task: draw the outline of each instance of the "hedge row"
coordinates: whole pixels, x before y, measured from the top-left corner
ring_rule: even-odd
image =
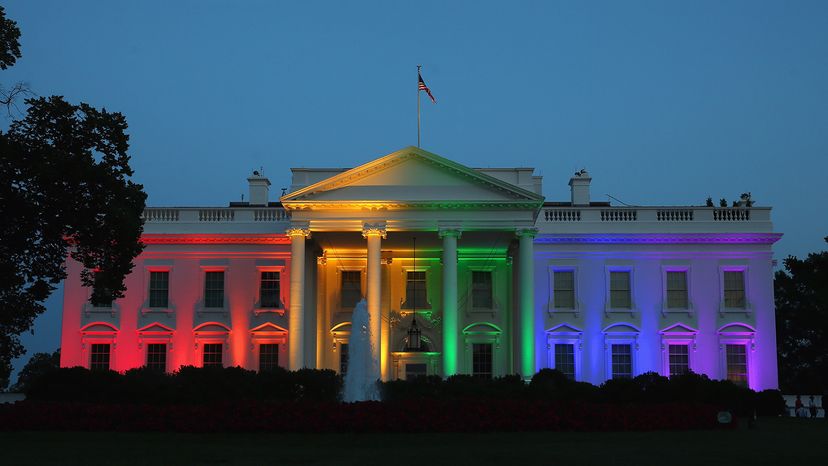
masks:
[[[25,401],[10,405],[0,405],[0,431],[102,431],[133,432],[138,431],[210,433],[215,432],[297,432],[312,433],[335,432],[457,432],[528,431],[636,431],[726,428],[734,426],[717,424],[717,406],[680,403],[639,405],[529,400],[496,400],[468,399],[464,400],[410,400],[403,402],[362,402],[358,403],[241,401],[210,404],[186,404],[178,405],[104,404]]]
[[[230,400],[255,401],[310,401],[336,403],[340,397],[342,380],[334,371],[305,369],[293,372],[282,370],[259,373],[238,368],[206,368],[184,367],[171,375],[144,369],[134,369],[123,374],[107,371],[92,371],[76,367],[50,371],[31,381],[26,390],[28,400],[126,404],[195,404],[218,403]],[[778,391],[772,390],[757,393],[726,381],[711,380],[703,375],[691,374],[670,378],[651,373],[644,374],[631,379],[615,379],[598,386],[570,380],[558,371],[545,369],[536,374],[528,385],[518,376],[508,376],[489,380],[460,375],[443,380],[439,377],[422,377],[409,381],[388,381],[380,384],[382,399],[391,402],[403,402],[411,400],[528,400],[618,404],[689,403],[714,405],[741,415],[778,415],[784,412],[784,401]]]

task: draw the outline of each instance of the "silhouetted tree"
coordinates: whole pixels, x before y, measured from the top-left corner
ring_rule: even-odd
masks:
[[[777,342],[779,358],[780,383],[783,390],[798,392],[821,392],[828,389],[828,251],[810,254],[803,261],[791,255],[784,261],[785,271],[778,271],[775,276],[775,291]]]
[[[19,374],[17,383],[13,386],[12,391],[21,392],[26,392],[33,381],[41,377],[47,372],[58,369],[60,364],[60,348],[53,353],[35,353],[26,364]]]
[[[84,266],[81,278],[84,285],[93,287],[92,300],[98,302],[123,296],[125,276],[132,270],[134,258],[141,252],[142,215],[146,197],[141,186],[129,180],[133,173],[129,165],[127,125],[124,115],[96,109],[84,103],[72,105],[59,96],[27,100],[25,118],[11,123],[7,133],[0,132],[0,271],[0,389],[8,385],[12,359],[25,353],[18,336],[30,329],[35,318],[45,310],[43,302],[66,276],[65,263],[67,255]],[[20,56],[18,39],[20,35],[15,23],[0,15],[0,61],[4,70]]]

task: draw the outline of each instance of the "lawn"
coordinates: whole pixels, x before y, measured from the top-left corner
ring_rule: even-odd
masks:
[[[477,465],[562,464],[629,465],[644,466],[653,464],[686,465],[793,465],[826,464],[828,458],[828,421],[785,418],[763,418],[751,431],[745,427],[731,431],[580,433],[560,433],[422,434],[166,434],[160,433],[54,432],[43,433],[31,432],[0,433],[0,465],[89,464],[133,465],[142,464],[245,464],[360,465],[383,464],[392,466],[440,464]]]

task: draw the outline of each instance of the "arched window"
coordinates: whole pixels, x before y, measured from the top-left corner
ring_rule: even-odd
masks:
[[[477,322],[467,326],[463,329],[464,341],[465,365],[467,373],[476,377],[489,378],[500,376],[503,370],[501,343],[502,330],[497,325],[486,322]]]
[[[755,349],[755,329],[749,325],[742,323],[729,323],[718,329],[720,354],[720,379],[729,380],[735,384],[750,387],[753,376],[752,363],[752,355]]]
[[[603,330],[605,341],[605,379],[622,378],[631,378],[638,374],[637,362],[638,344],[638,337],[641,331],[635,326],[628,323],[616,323],[607,327]]]
[[[228,339],[230,332],[230,328],[221,323],[215,322],[207,322],[200,325],[194,329],[195,345],[197,363],[196,365],[202,367],[224,367],[227,359],[226,355],[228,351]]]
[[[117,341],[118,329],[112,324],[105,322],[92,322],[81,328],[82,356],[87,368],[91,370],[117,370],[115,358],[115,349]]]

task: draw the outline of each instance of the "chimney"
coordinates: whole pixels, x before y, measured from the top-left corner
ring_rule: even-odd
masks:
[[[271,183],[267,178],[261,175],[259,171],[254,171],[252,175],[247,179],[249,183],[249,205],[267,205],[268,201],[269,187]]]
[[[571,201],[573,206],[588,206],[590,202],[590,196],[589,187],[591,182],[591,178],[586,170],[583,169],[578,172],[570,179],[569,184],[571,188]]]

